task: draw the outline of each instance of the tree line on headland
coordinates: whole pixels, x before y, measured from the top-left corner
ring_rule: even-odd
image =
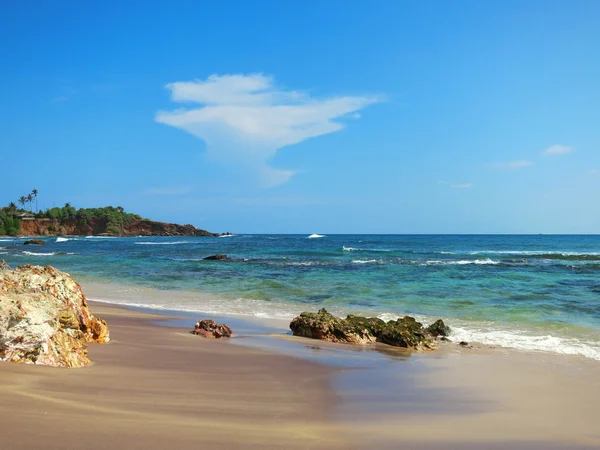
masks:
[[[34,219],[52,219],[56,221],[60,224],[69,219],[73,219],[85,225],[92,219],[106,220],[106,231],[113,233],[119,233],[123,226],[135,220],[142,220],[141,216],[124,211],[124,208],[120,206],[115,207],[109,206],[98,208],[83,208],[77,209],[67,202],[62,208],[55,207],[44,210],[37,210],[37,200],[38,192],[35,188],[31,193],[26,196],[21,196],[17,202],[23,206],[30,203],[29,212],[23,208],[18,208],[15,202],[12,202],[7,206],[0,208],[0,235],[4,235],[15,236],[20,234],[20,226],[21,220]],[[32,212],[32,202],[36,201],[36,213]]]
[[[23,208],[18,208],[15,202],[11,202],[8,206],[0,207],[0,235],[18,236],[22,234],[30,236],[75,235],[144,236],[218,236],[219,234],[206,231],[189,224],[183,225],[153,221],[125,211],[121,206],[109,206],[97,208],[75,208],[68,202],[62,207],[54,207],[43,210],[37,210],[37,189],[27,196],[23,196],[17,201],[23,206],[29,203],[29,211]],[[36,201],[36,212],[33,212],[32,201]]]

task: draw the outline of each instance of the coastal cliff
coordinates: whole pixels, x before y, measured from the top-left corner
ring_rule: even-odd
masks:
[[[36,219],[20,220],[20,234],[27,236],[48,236],[71,235],[100,235],[123,236],[215,236],[219,235],[187,224],[183,225],[137,219],[123,225],[118,232],[112,227],[110,227],[107,219],[63,219],[61,220],[44,218]]]

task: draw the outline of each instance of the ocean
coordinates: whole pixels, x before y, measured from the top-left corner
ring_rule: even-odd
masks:
[[[600,235],[590,235],[301,235],[238,235],[226,237],[139,237],[132,238],[74,237],[44,238],[45,246],[23,245],[23,239],[0,238],[0,257],[13,266],[25,264],[52,265],[71,274],[77,280],[159,290],[165,294],[151,297],[146,302],[137,298],[135,305],[153,308],[290,320],[302,311],[315,311],[323,307],[336,315],[357,314],[379,317],[387,320],[410,314],[426,324],[440,317],[453,328],[451,339],[511,348],[584,356],[600,361]],[[230,256],[226,261],[207,261],[202,258],[219,253]],[[126,296],[114,302],[129,303]]]

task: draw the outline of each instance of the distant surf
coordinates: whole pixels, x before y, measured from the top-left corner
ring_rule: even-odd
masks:
[[[312,234],[306,238],[309,238],[307,239],[322,238],[326,236],[317,234]]]

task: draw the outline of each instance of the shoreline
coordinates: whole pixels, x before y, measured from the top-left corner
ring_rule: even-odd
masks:
[[[332,369],[291,357],[233,345],[226,341],[205,339],[191,335],[187,329],[159,326],[156,321],[169,321],[169,317],[94,303],[91,307],[94,313],[108,321],[112,340],[106,344],[89,345],[89,354],[94,364],[89,367],[71,370],[11,363],[0,364],[0,372],[4,382],[0,392],[0,408],[3,418],[3,441],[7,447],[18,449],[43,448],[53,449],[76,448],[138,448],[159,449],[201,444],[207,448],[223,447],[228,448],[344,448],[345,444],[328,419],[330,406],[334,401],[327,381]]]
[[[190,334],[190,323],[202,317],[101,303],[90,300],[92,313],[107,320],[113,340],[109,344],[89,346],[92,367],[72,370],[4,363],[0,365],[5,388],[0,390],[0,411],[8,418],[6,440],[12,448],[69,448],[70,439],[89,440],[85,448],[130,448],[140,446],[151,449],[202,444],[209,448],[221,445],[227,448],[360,448],[447,449],[588,449],[600,447],[596,423],[600,413],[600,363],[586,358],[488,348],[467,350],[456,346],[443,346],[437,352],[411,353],[390,346],[351,346],[283,335],[280,329],[241,319],[230,341],[204,339]]]
[[[133,308],[140,308],[172,315],[177,313],[187,315],[205,315],[221,317],[225,320],[241,320],[283,330],[289,331],[289,324],[294,317],[302,312],[300,308],[293,314],[284,313],[290,317],[274,317],[259,313],[251,312],[245,309],[241,312],[232,310],[233,299],[208,292],[202,291],[174,290],[161,290],[148,286],[118,282],[102,283],[89,277],[77,277],[88,296],[99,303],[112,304]],[[562,352],[545,348],[538,343],[542,348],[527,348],[520,344],[504,345],[494,340],[490,342],[483,342],[476,339],[478,335],[465,328],[468,324],[460,323],[461,327],[452,324],[457,320],[450,317],[443,318],[450,325],[455,335],[449,337],[456,344],[462,341],[466,341],[478,349],[487,349],[496,348],[511,351],[526,353],[539,353],[568,358],[583,358],[600,362],[600,349],[595,349],[574,353]],[[388,313],[383,313],[375,316],[387,321],[401,316]],[[175,307],[171,307],[162,301],[165,296],[169,296],[169,302],[175,299],[180,302]],[[526,336],[534,340],[551,336]],[[415,314],[416,319],[423,322],[428,322],[421,317]],[[188,309],[192,304],[197,305],[197,309]],[[515,338],[510,332],[506,337]],[[327,309],[336,314],[335,309]],[[567,339],[553,337],[552,339]],[[493,330],[490,334],[497,332]]]

